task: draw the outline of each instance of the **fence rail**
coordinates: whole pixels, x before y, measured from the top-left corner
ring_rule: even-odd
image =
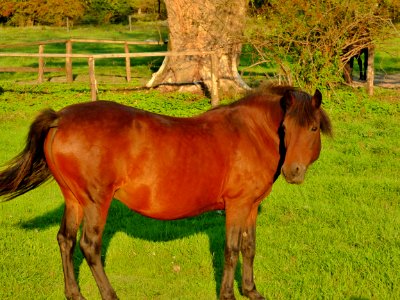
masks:
[[[75,43],[90,43],[113,44],[117,44],[140,45],[162,45],[166,43],[162,41],[133,41],[112,40],[102,39],[76,39],[72,38],[70,39],[66,39],[48,40],[33,42],[22,43],[8,44],[0,44],[0,49],[14,48],[18,48],[22,47],[42,45],[53,44],[64,44],[68,42]]]
[[[167,52],[162,51],[158,52],[147,52],[125,53],[116,53],[94,54],[50,54],[42,53],[44,54],[28,53],[0,53],[0,57],[25,57],[62,58],[85,58],[92,57],[97,59],[102,58],[123,58],[127,57],[131,58],[138,57],[146,57],[169,56],[202,56],[211,55],[215,53],[214,51],[193,51],[171,52]]]
[[[174,52],[170,51],[148,52],[143,52],[129,53],[129,45],[160,45],[164,42],[150,41],[126,41],[108,40],[86,39],[69,39],[67,40],[55,40],[26,43],[22,43],[10,45],[0,45],[0,49],[33,46],[39,46],[38,53],[8,52],[0,52],[0,57],[27,57],[38,58],[38,68],[30,67],[0,67],[0,72],[38,72],[38,83],[43,82],[44,72],[58,72],[65,71],[67,82],[73,82],[72,63],[72,59],[77,58],[88,60],[91,95],[93,101],[97,99],[97,82],[95,76],[95,59],[125,58],[126,78],[127,82],[130,82],[131,78],[130,58],[149,57],[186,56],[209,56],[211,65],[211,102],[214,107],[219,104],[218,86],[218,72],[217,53],[214,51],[194,51]],[[76,54],[72,53],[72,43],[90,43],[113,44],[120,44],[124,45],[124,53],[87,54]],[[48,44],[54,44],[56,43],[65,43],[66,47],[66,53],[62,54],[52,53],[44,53],[44,46]],[[65,59],[65,68],[46,68],[44,65],[44,58],[56,58]]]

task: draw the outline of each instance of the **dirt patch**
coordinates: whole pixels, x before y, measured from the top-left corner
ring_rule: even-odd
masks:
[[[400,89],[400,73],[394,74],[390,74],[379,73],[375,74],[374,82],[374,86],[375,86],[392,89]],[[362,81],[355,79],[353,79],[353,83],[351,85],[355,87],[367,86],[366,85],[366,81]]]
[[[400,89],[400,73],[396,74],[376,74],[375,76],[374,85],[386,88]]]

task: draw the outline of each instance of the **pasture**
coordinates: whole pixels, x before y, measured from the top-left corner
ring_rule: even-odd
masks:
[[[297,186],[288,185],[281,177],[277,180],[270,196],[262,203],[257,224],[257,248],[255,262],[255,275],[258,291],[270,299],[396,299],[400,297],[400,277],[397,272],[400,261],[400,115],[400,90],[376,88],[374,97],[367,96],[364,90],[344,87],[323,91],[323,105],[333,121],[334,138],[323,137],[323,147],[320,158],[309,170],[304,184]],[[115,200],[112,205],[103,238],[103,259],[107,274],[120,299],[217,299],[222,273],[224,234],[224,213],[212,212],[188,219],[175,221],[159,221],[142,217]],[[10,202],[0,203],[0,299],[64,299],[61,261],[56,237],[63,210],[63,200],[56,184],[51,182]],[[57,110],[69,104],[90,100],[90,91],[87,83],[77,82],[70,84],[49,82],[39,85],[24,82],[33,74],[0,74],[0,165],[4,164],[21,150],[30,123],[38,111],[49,106]],[[178,116],[191,116],[211,108],[208,99],[188,94],[162,94],[156,91],[135,90],[132,84],[107,85],[100,85],[100,99],[114,101],[159,113]],[[78,246],[75,252],[75,265],[82,294],[89,299],[101,299],[96,284]],[[236,296],[241,299],[238,292],[241,283],[240,272],[236,272]],[[143,62],[147,73],[152,62]],[[399,67],[390,71],[400,73]],[[38,35],[48,34],[46,29]],[[384,61],[380,66],[385,69]]]

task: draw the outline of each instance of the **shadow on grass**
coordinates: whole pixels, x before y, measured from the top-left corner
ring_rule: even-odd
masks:
[[[213,261],[214,275],[216,283],[216,293],[218,298],[221,285],[224,259],[225,227],[225,217],[223,212],[216,211],[205,213],[199,216],[185,219],[170,221],[162,221],[148,218],[132,211],[118,201],[113,201],[110,208],[106,226],[103,235],[102,256],[103,264],[111,241],[114,235],[119,232],[123,232],[132,237],[154,242],[163,242],[178,239],[198,233],[206,233],[209,239],[209,248]],[[22,229],[29,230],[45,229],[52,226],[60,224],[63,213],[64,207],[63,205],[56,209],[26,222],[21,225]],[[79,247],[76,247],[74,257],[74,266],[77,279],[79,278],[79,267],[83,263],[84,259]],[[239,260],[235,275],[235,279],[238,283],[240,291],[242,282],[240,261]]]

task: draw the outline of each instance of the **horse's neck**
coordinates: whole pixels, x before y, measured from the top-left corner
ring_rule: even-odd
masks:
[[[280,105],[279,101],[257,101],[253,102],[243,103],[242,111],[241,116],[243,122],[252,130],[254,134],[258,136],[264,140],[270,140],[279,141],[279,129],[283,121],[284,113]]]
[[[260,101],[249,102],[248,109],[249,113],[256,123],[262,126],[267,126],[272,130],[277,132],[283,120],[284,114],[279,101],[271,101],[266,100]]]

